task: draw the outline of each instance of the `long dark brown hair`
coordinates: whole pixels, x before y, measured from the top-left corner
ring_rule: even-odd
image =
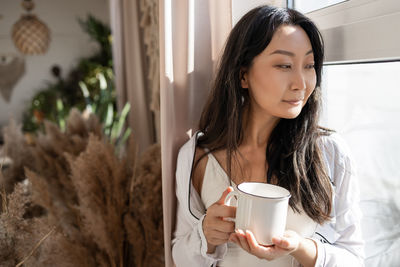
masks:
[[[248,12],[235,26],[229,35],[209,97],[200,119],[199,129],[205,134],[198,139],[198,146],[209,149],[209,153],[218,150],[227,149],[227,166],[228,176],[231,177],[231,168],[232,160],[243,140],[243,121],[244,111],[250,102],[248,91],[243,89],[240,82],[241,70],[249,69],[254,58],[262,52],[270,42],[276,30],[282,25],[296,25],[301,27],[306,33],[311,43],[314,56],[316,79],[316,87],[298,117],[291,119],[281,119],[273,130],[268,140],[266,151],[266,172],[267,182],[271,182],[271,177],[276,177],[276,183],[290,191],[292,196],[289,203],[293,210],[299,212],[299,202],[310,218],[319,223],[329,220],[332,204],[332,188],[327,174],[320,147],[320,136],[329,134],[329,131],[318,126],[321,97],[321,76],[324,53],[324,46],[320,32],[312,21],[300,13],[294,10],[267,6],[260,6]]]

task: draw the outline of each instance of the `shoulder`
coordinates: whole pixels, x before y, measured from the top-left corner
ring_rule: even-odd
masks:
[[[337,133],[329,133],[329,134],[321,136],[319,140],[320,142],[322,153],[325,154],[331,158],[337,159],[338,160],[342,159],[349,158],[351,157],[349,148],[344,139]]]
[[[177,179],[182,179],[186,180],[192,177],[192,181],[194,186],[196,190],[200,193],[201,186],[208,157],[203,155],[206,154],[205,150],[197,147],[197,138],[203,134],[200,132],[196,132],[180,149],[178,154],[177,163]]]
[[[176,168],[175,172],[176,180],[176,188],[177,192],[182,191],[187,192],[185,191],[189,189],[188,184],[190,177],[193,161],[195,151],[196,139],[196,135],[194,135],[181,146],[178,153],[176,161]]]
[[[320,146],[323,157],[324,158],[328,173],[332,181],[336,185],[341,184],[343,177],[353,174],[354,170],[354,165],[349,147],[343,138],[337,133],[330,133],[329,135],[325,135],[320,137]]]
[[[192,137],[181,146],[178,153],[177,162],[177,166],[178,168],[183,167],[189,167],[191,170],[191,166],[193,162],[193,159],[195,155],[197,142],[198,137],[203,133],[199,132],[196,132]]]

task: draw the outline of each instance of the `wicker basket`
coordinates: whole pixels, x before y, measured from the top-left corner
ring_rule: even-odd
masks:
[[[48,49],[50,41],[50,31],[46,24],[39,20],[35,15],[31,14],[26,14],[21,16],[20,20],[15,23],[12,30],[12,38],[15,45],[21,53],[29,55],[33,55],[44,54]]]

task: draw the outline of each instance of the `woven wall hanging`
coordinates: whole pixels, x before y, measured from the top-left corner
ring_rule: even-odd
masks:
[[[0,94],[6,102],[10,102],[13,88],[20,79],[25,73],[25,60],[23,57],[16,54],[10,54],[0,54]]]
[[[31,13],[32,9],[34,8],[34,4],[32,0],[23,0],[22,6],[28,13],[23,14],[19,20],[13,25],[12,32],[12,38],[15,45],[21,53],[28,55],[33,55],[44,54],[48,49],[50,41],[50,31],[46,24],[37,18],[37,16]]]

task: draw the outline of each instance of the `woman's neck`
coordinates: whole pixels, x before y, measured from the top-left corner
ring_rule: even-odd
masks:
[[[278,123],[280,119],[276,117],[269,115],[259,113],[261,112],[256,112],[250,108],[246,108],[244,115],[244,136],[243,141],[241,145],[248,148],[253,149],[266,148],[268,140],[273,130]]]

